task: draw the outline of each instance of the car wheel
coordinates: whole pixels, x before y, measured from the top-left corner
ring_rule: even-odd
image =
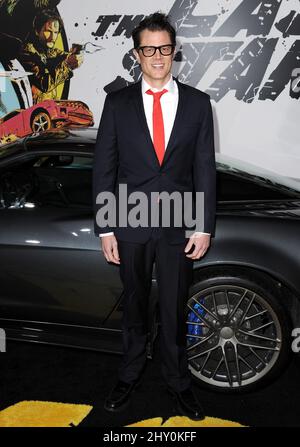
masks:
[[[291,352],[291,326],[285,310],[280,304],[274,290],[247,278],[230,276],[222,277],[217,277],[208,278],[194,285],[191,298],[187,301],[187,347],[189,367],[194,378],[201,384],[219,391],[251,391],[267,384],[281,372],[288,362]]]
[[[46,112],[40,112],[36,114],[32,119],[31,127],[33,132],[36,133],[45,131],[51,128],[51,120],[49,116]]]

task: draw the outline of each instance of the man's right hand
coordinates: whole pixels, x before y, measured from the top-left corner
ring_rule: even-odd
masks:
[[[108,262],[112,262],[116,264],[120,264],[120,260],[118,250],[118,244],[115,236],[113,235],[109,235],[111,236],[105,236],[100,238],[101,240],[101,244],[103,252],[105,257]]]
[[[72,53],[67,57],[66,62],[69,67],[69,68],[73,70],[79,67],[83,62],[83,55],[81,54],[76,54]]]

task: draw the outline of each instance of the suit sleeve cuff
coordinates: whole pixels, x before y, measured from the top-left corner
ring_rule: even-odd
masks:
[[[199,237],[199,236],[204,234],[207,235],[211,235],[211,233],[199,232],[195,232],[189,237]]]

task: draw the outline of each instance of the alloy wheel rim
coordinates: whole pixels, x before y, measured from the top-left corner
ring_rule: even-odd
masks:
[[[43,115],[38,115],[36,119],[34,120],[33,127],[35,132],[38,132],[47,130],[49,125],[48,119]]]
[[[270,371],[280,355],[282,343],[282,331],[280,323],[276,314],[268,302],[260,295],[248,288],[232,285],[221,285],[210,287],[193,295],[188,301],[187,305],[188,311],[187,328],[187,348],[189,367],[194,376],[207,383],[221,388],[233,388],[242,387],[258,381]]]

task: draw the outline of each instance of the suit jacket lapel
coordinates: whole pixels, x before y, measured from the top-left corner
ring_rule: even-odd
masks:
[[[184,88],[182,84],[175,78],[173,78],[176,83],[177,83],[178,89],[178,104],[174,122],[173,126],[169,140],[164,157],[162,165],[167,161],[170,156],[170,154],[174,148],[174,143],[176,142],[176,138],[180,130],[181,122],[182,124],[183,113],[185,109],[186,96],[184,94]]]
[[[156,165],[160,166],[155,150],[151,136],[148,126],[145,113],[142,95],[142,85],[141,81],[140,81],[136,83],[136,88],[133,97],[132,97],[137,114],[139,118],[142,130],[145,134],[147,141],[149,145],[149,152],[150,156]]]

